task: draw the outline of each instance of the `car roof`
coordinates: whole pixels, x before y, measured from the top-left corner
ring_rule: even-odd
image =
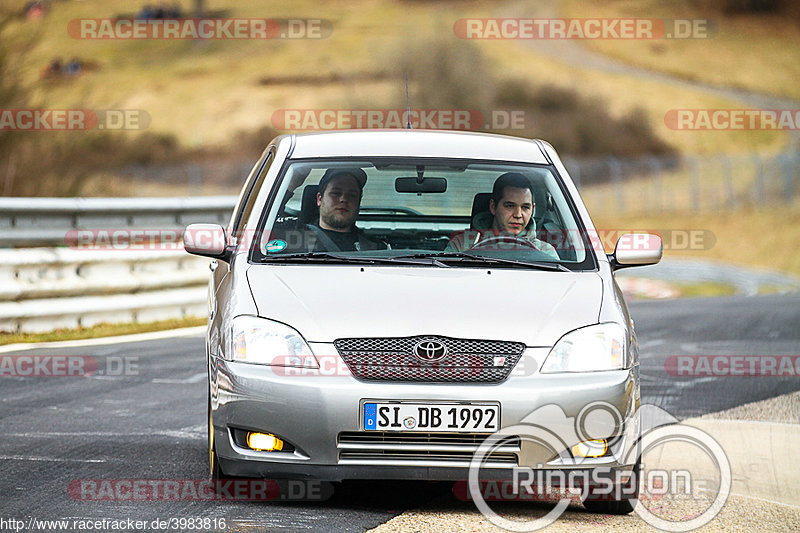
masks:
[[[288,157],[295,159],[300,158],[402,156],[415,157],[481,159],[546,164],[550,162],[544,153],[540,141],[500,135],[474,132],[429,130],[397,129],[372,129],[368,130],[341,130],[287,135],[282,137],[292,141],[294,147]]]

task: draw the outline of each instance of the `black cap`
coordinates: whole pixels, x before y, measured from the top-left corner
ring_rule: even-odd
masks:
[[[366,173],[360,168],[354,167],[356,168],[335,168],[326,170],[319,182],[319,190],[324,190],[328,182],[337,177],[342,176],[351,176],[355,178],[361,190],[366,185],[367,177]]]

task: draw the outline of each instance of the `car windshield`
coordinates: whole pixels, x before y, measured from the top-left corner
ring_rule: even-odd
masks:
[[[595,264],[582,227],[553,167],[470,160],[396,158],[367,160],[341,159],[289,160],[275,183],[271,201],[261,219],[258,242],[251,259],[258,262],[404,263],[442,267],[488,265],[501,267],[564,270],[593,269]]]

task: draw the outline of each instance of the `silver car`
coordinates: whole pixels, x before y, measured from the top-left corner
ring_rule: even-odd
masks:
[[[330,480],[379,479],[465,480],[476,451],[487,436],[524,424],[545,406],[558,406],[567,419],[581,418],[589,405],[612,413],[604,433],[561,439],[560,450],[523,435],[508,434],[481,459],[481,479],[504,479],[519,467],[565,471],[603,467],[631,472],[639,465],[621,450],[635,446],[639,400],[638,347],[631,319],[613,273],[621,267],[656,263],[662,255],[661,239],[653,235],[624,235],[613,254],[606,254],[574,184],[552,146],[543,141],[476,133],[414,130],[355,130],[278,136],[269,144],[247,178],[229,225],[193,224],[183,234],[187,252],[212,258],[209,294],[209,320],[207,333],[209,458],[212,475]],[[629,512],[636,497],[589,500],[586,507],[607,512]],[[562,421],[555,418],[551,428],[555,433]]]

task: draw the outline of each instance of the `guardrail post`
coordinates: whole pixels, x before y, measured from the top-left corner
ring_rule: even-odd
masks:
[[[202,188],[203,182],[202,168],[196,164],[190,164],[188,170],[190,181],[190,185],[191,189],[195,194],[199,194]]]
[[[696,157],[692,156],[689,160],[691,184],[691,199],[692,209],[695,213],[700,211],[700,197],[699,174],[698,162]]]
[[[793,193],[792,159],[797,157],[792,158],[788,152],[780,155],[784,177],[784,202],[789,203],[792,201]]]
[[[575,185],[579,190],[581,187],[581,173],[580,162],[574,160],[570,160],[570,166],[569,171]]]
[[[727,201],[726,203],[729,208],[734,208],[736,205],[736,199],[733,185],[732,172],[732,164],[729,156],[724,154],[720,156],[721,158],[721,163],[723,170],[724,187],[726,192]]]
[[[755,174],[754,202],[763,205],[765,202],[765,193],[764,174],[763,163],[759,154],[754,152],[751,157],[752,158]]]
[[[661,166],[659,161],[656,157],[651,157],[647,159],[651,170],[655,200],[653,203],[655,210],[659,212],[662,212],[664,208],[663,200]]]
[[[616,201],[619,212],[624,212],[625,208],[624,194],[622,186],[622,171],[620,161],[613,157],[608,159],[608,164],[611,177],[614,188],[615,189]]]

